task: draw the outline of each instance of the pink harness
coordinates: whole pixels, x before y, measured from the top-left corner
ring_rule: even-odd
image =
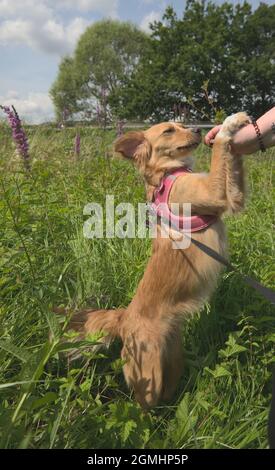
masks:
[[[154,211],[158,216],[167,221],[169,221],[171,227],[175,226],[178,229],[184,232],[196,232],[204,229],[214,223],[218,218],[214,215],[196,215],[188,217],[186,216],[180,216],[173,213],[168,206],[169,196],[173,185],[177,177],[188,173],[192,173],[192,169],[180,168],[172,171],[162,179],[159,187],[154,192],[153,200],[151,205]]]

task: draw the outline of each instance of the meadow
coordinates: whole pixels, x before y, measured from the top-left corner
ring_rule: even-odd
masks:
[[[139,407],[124,383],[118,340],[107,350],[94,351],[88,348],[99,340],[95,335],[75,344],[73,333],[64,333],[66,320],[53,312],[54,307],[63,306],[72,310],[84,307],[107,308],[127,306],[142,275],[150,253],[151,243],[149,239],[108,239],[88,240],[83,237],[83,208],[90,201],[104,204],[106,194],[113,194],[116,202],[144,202],[145,194],[142,179],[129,163],[112,157],[113,131],[81,128],[81,153],[77,157],[73,152],[75,129],[28,129],[32,167],[30,172],[26,171],[16,156],[9,129],[1,124],[0,131],[0,364],[0,448],[250,448],[267,448],[267,419],[271,396],[271,372],[275,359],[275,311],[272,305],[243,283],[238,274],[226,271],[221,276],[218,288],[209,304],[186,323],[182,332],[185,351],[185,371],[174,400],[145,413]],[[230,259],[242,272],[253,276],[267,286],[274,287],[274,172],[275,154],[275,149],[245,158],[248,192],[246,209],[240,216],[225,218],[230,245]],[[210,151],[201,145],[195,153],[197,170],[205,170],[209,167]],[[77,347],[79,355],[75,360],[67,355]]]

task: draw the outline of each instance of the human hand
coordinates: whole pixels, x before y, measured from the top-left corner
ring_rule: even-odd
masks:
[[[259,150],[259,146],[256,133],[253,124],[249,124],[244,127],[237,132],[233,138],[233,142],[231,144],[232,153],[244,155],[251,154]],[[218,125],[209,131],[206,135],[204,139],[205,144],[209,146],[213,145],[215,138],[221,129],[223,125]]]
[[[205,144],[209,146],[211,146],[213,143],[216,136],[221,129],[222,127],[222,125],[217,125],[209,131],[206,135],[204,139]]]
[[[246,155],[254,153],[260,150],[260,146],[259,139],[256,132],[255,128],[253,124],[248,124],[248,125],[239,130],[235,135],[231,144],[231,148],[233,152],[237,154]],[[275,146],[275,106],[267,112],[257,120],[258,127],[261,133],[263,142],[265,148]],[[222,126],[220,125],[210,130],[206,135],[204,139],[205,144],[209,146],[213,144],[216,137]]]

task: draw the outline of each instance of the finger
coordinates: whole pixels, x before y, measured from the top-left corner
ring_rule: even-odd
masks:
[[[206,135],[204,139],[205,144],[209,146],[211,143],[211,142],[213,139],[214,138],[212,130],[210,131],[209,131]]]
[[[208,132],[205,137],[205,144],[207,145],[211,145],[211,142],[213,145],[213,142],[216,136],[220,130],[222,126],[220,125],[219,125],[215,127]]]

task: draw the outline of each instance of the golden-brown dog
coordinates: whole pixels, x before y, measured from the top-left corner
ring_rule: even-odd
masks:
[[[152,255],[132,301],[126,309],[78,312],[73,318],[70,327],[84,333],[102,330],[108,332],[110,337],[120,336],[123,342],[122,358],[125,359],[124,374],[128,385],[134,389],[136,398],[143,407],[155,406],[161,399],[167,400],[173,395],[183,369],[182,365],[183,355],[181,341],[181,327],[183,319],[188,315],[200,309],[213,291],[221,268],[220,264],[192,244],[186,249],[172,250],[172,240],[158,236],[153,243]],[[224,225],[220,217],[226,211],[237,212],[242,209],[244,202],[244,187],[242,161],[241,157],[231,153],[230,142],[235,132],[250,121],[245,113],[239,113],[226,119],[222,129],[215,140],[209,174],[190,173],[177,177],[170,194],[169,203],[192,203],[192,214],[213,214],[217,216],[217,221],[207,228],[192,234],[193,238],[202,242],[226,257],[226,238]],[[163,123],[154,126],[144,132],[129,132],[118,139],[115,144],[115,150],[134,163],[145,179],[148,200],[152,199],[153,192],[165,174],[172,169],[190,165],[190,153],[202,141],[199,130],[190,130],[177,123]]]

